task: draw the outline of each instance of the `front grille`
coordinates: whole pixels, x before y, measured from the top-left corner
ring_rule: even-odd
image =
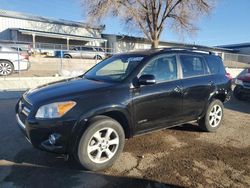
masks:
[[[25,124],[25,121],[28,116],[30,112],[30,106],[28,106],[29,104],[28,105],[26,101],[22,99],[22,101],[21,99],[18,105],[18,115],[22,123]]]
[[[243,82],[244,87],[245,87],[250,89],[250,82]]]
[[[24,105],[25,106],[29,109],[31,109],[32,105],[24,96],[22,99],[23,100],[21,100]]]
[[[21,113],[18,114],[20,119],[23,124],[25,124],[25,121],[27,117],[25,114]]]

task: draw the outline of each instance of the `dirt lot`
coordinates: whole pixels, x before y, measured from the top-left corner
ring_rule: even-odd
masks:
[[[16,100],[0,100],[0,118],[1,122],[0,141],[1,145],[0,150],[0,188],[2,183],[3,187],[30,187],[26,185],[46,183],[51,186],[52,176],[55,187],[62,185],[73,187],[84,187],[83,182],[93,188],[93,177],[101,188],[105,184],[98,181],[107,182],[107,177],[112,177],[110,181],[114,187],[141,187],[134,183],[135,178],[150,180],[167,184],[188,187],[250,187],[250,101],[239,101],[233,98],[225,107],[225,115],[222,127],[215,133],[208,133],[200,132],[196,124],[187,124],[180,127],[164,130],[141,136],[136,137],[126,141],[124,152],[114,166],[105,172],[95,173],[90,173],[83,171],[73,162],[65,162],[61,157],[34,149],[25,139],[16,125],[14,114]],[[113,178],[127,177],[127,183],[130,182],[130,186],[119,179],[119,180]],[[143,187],[161,187],[160,184],[155,185],[139,184]],[[105,174],[105,181],[102,179]],[[53,169],[52,170],[46,171],[46,169]]]
[[[182,186],[193,187],[250,187],[250,101],[246,102],[237,101],[236,99],[232,99],[230,103],[226,104],[224,121],[222,127],[215,133],[206,133],[200,132],[197,126],[189,124],[174,128],[157,132],[142,136],[136,137],[127,141],[124,152],[119,160],[111,169],[104,173],[116,175],[139,177]]]

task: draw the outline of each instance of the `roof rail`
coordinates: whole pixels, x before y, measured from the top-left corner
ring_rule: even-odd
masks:
[[[168,50],[178,50],[182,51],[183,50],[195,52],[210,54],[215,54],[215,53],[207,49],[206,48],[193,46],[194,47],[176,47],[164,48],[162,49],[163,51]]]

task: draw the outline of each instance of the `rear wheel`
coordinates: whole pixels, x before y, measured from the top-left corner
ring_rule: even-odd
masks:
[[[11,62],[5,60],[1,60],[0,63],[0,75],[3,76],[7,76],[12,74],[14,70],[14,67]]]
[[[101,60],[102,60],[102,57],[100,55],[96,55],[94,58],[94,59]]]
[[[223,104],[220,100],[216,99],[217,100],[213,100],[209,105],[207,109],[207,111],[205,115],[202,119],[199,120],[199,125],[202,130],[209,132],[213,132],[219,128],[221,124],[223,117],[224,113],[223,108]]]
[[[123,149],[124,144],[125,140],[125,137],[123,129],[119,123],[113,119],[105,116],[99,116],[91,121],[90,126],[86,129],[81,138],[79,142],[77,151],[76,155],[78,160],[83,167],[89,170],[93,171],[97,171],[105,169],[111,166],[114,162],[119,156]]]

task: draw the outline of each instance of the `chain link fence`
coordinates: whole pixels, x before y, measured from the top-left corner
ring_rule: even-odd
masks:
[[[60,44],[42,43],[37,43],[34,45],[31,43],[20,42],[16,43],[12,43],[5,41],[0,41],[0,77],[4,78],[15,77],[57,77],[62,76],[71,77],[83,74],[85,72],[97,63],[113,54],[113,49],[103,48],[105,47],[89,46],[69,46]],[[239,54],[229,53],[220,53],[226,68],[234,68],[241,69],[250,68],[250,55]]]
[[[222,56],[222,58],[226,67],[231,68],[242,68],[240,69],[250,68],[250,55],[241,54],[229,53],[223,53]]]
[[[4,78],[15,77],[53,77],[63,76],[70,77],[80,75],[102,60],[108,57],[112,54],[112,50],[106,48],[94,46],[69,46],[57,44],[38,43],[34,46],[30,43],[8,43],[4,41],[0,41],[0,77]]]

